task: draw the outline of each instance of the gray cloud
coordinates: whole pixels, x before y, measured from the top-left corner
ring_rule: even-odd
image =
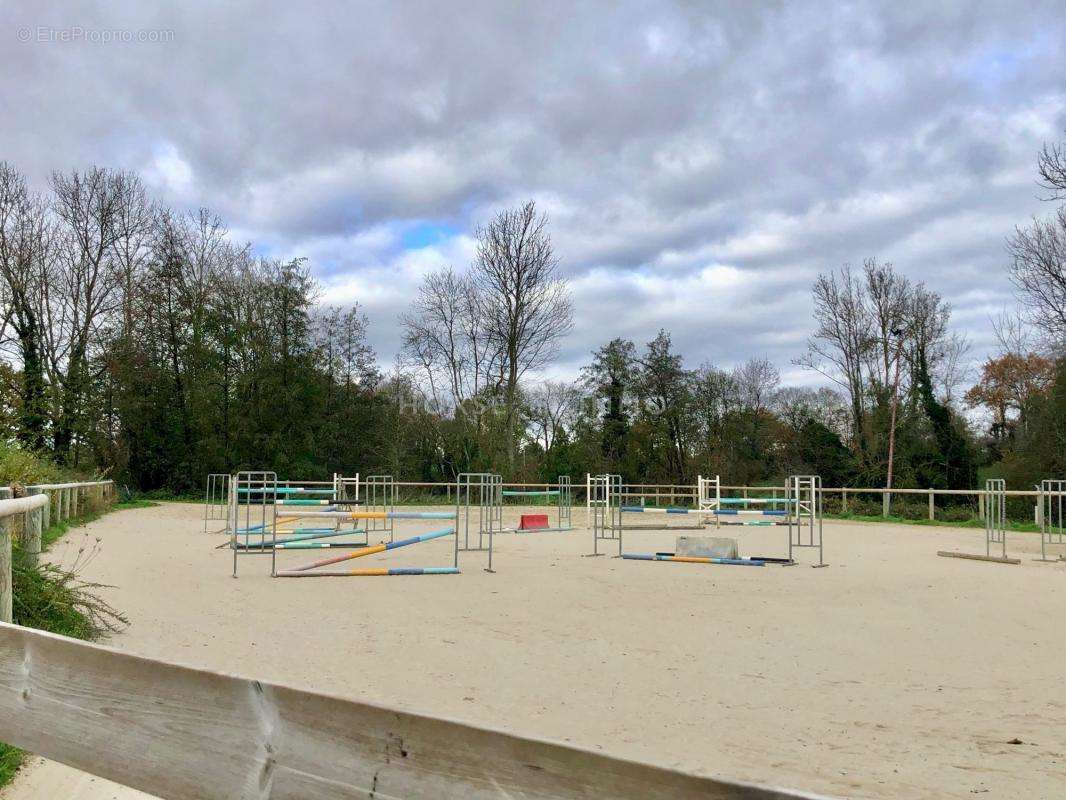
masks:
[[[605,340],[620,334],[644,342],[665,326],[690,361],[728,364],[765,354],[787,370],[810,328],[809,284],[817,272],[874,254],[946,295],[981,358],[991,343],[988,316],[1011,302],[1003,240],[1014,225],[1048,209],[1036,199],[1034,152],[1066,129],[1064,23],[1057,3],[803,4],[604,3],[507,5],[486,3],[185,4],[165,10],[134,2],[0,10],[0,100],[3,104],[2,155],[42,182],[50,171],[99,164],[137,170],[161,197],[178,206],[211,206],[266,253],[309,256],[332,301],[364,303],[378,351],[387,362],[398,345],[396,318],[425,270],[470,258],[469,232],[499,207],[533,197],[551,214],[557,248],[573,284],[579,319],[554,371],[572,372]],[[48,42],[48,31],[172,30],[166,42]],[[455,237],[421,250],[404,249],[404,232],[420,221],[449,227]]]

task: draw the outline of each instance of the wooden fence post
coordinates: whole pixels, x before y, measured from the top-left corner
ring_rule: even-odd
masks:
[[[886,489],[882,491],[882,516],[887,518],[890,514],[891,506],[891,491]]]
[[[38,490],[47,497],[49,502],[41,508],[42,519],[41,521],[42,527],[42,532],[47,530],[51,524],[51,494],[46,490]]]
[[[935,497],[934,490],[930,487],[928,495],[928,518],[931,522],[935,520]]]
[[[985,506],[985,493],[982,491],[978,491],[978,519],[984,520],[986,515]]]
[[[13,619],[12,533],[13,527],[11,523],[11,518],[0,519],[0,622],[12,623]],[[11,487],[0,487],[0,499],[10,499],[13,495]]]
[[[30,564],[37,565],[42,547],[42,526],[43,508],[35,508],[25,513],[22,546],[24,552]],[[42,490],[36,489],[27,489],[27,496],[40,494]]]
[[[847,488],[842,488],[842,513],[845,514],[847,513],[847,498],[848,492]]]
[[[12,552],[10,518],[0,519],[0,622],[11,623],[13,619]]]

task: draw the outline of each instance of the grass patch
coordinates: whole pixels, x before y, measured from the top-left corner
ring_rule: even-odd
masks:
[[[82,526],[101,517],[105,513],[97,510],[90,510],[76,518],[52,522],[47,529],[42,530],[42,552],[73,528]]]
[[[96,510],[89,511],[76,518],[52,523],[48,528],[42,531],[42,550],[46,550],[49,546],[59,539],[73,528],[80,527],[98,519],[110,511],[154,507],[160,504],[149,500],[137,498],[114,503],[109,509],[104,511]]]
[[[141,498],[132,498],[130,499],[115,503],[112,507],[113,510],[118,510],[133,509],[155,507],[160,504],[152,500]]]
[[[94,546],[90,549],[80,551],[73,566],[65,568],[45,563],[31,565],[20,551],[13,560],[13,615],[15,624],[84,640],[91,640],[120,630],[128,623],[127,619],[94,593],[104,585],[82,581],[77,575],[95,555],[98,549]]]
[[[127,494],[127,500],[132,501],[139,499],[147,501],[191,503],[204,503],[204,495],[200,493],[177,493],[168,489],[157,489],[146,492],[141,492],[136,494],[130,493]]]
[[[0,787],[7,785],[14,777],[23,762],[24,754],[16,748],[0,743]]]

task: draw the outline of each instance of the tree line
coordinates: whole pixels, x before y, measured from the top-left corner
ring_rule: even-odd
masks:
[[[52,175],[45,194],[34,193],[14,166],[0,162],[0,342],[6,356],[0,376],[0,424],[6,439],[71,467],[106,472],[140,489],[197,490],[207,473],[269,468],[288,478],[321,479],[335,472],[388,472],[412,480],[447,481],[460,471],[499,470],[511,480],[552,481],[559,474],[617,472],[633,483],[692,483],[696,474],[719,474],[732,483],[771,482],[798,471],[821,474],[826,485],[969,488],[989,469],[1026,482],[1065,471],[1066,378],[1064,374],[1066,210],[1017,230],[1008,242],[1011,276],[1018,288],[1021,313],[999,321],[1001,352],[984,364],[975,383],[966,372],[967,341],[951,329],[951,307],[941,296],[877,259],[825,272],[812,286],[814,325],[805,350],[794,362],[825,377],[824,388],[785,387],[775,366],[759,356],[733,368],[686,364],[664,329],[644,343],[616,338],[597,347],[573,382],[537,380],[572,327],[572,305],[546,217],[532,203],[500,212],[476,231],[477,248],[469,266],[445,266],[425,276],[401,323],[401,358],[385,371],[368,343],[368,320],[360,309],[325,306],[306,262],[260,258],[207,209],[181,213],[152,201],[136,174],[99,168]],[[1051,201],[1066,199],[1066,157],[1060,147],[1042,151],[1039,168]]]

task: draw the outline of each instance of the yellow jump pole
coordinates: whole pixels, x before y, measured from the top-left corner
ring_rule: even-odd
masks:
[[[290,573],[298,573],[329,565],[386,551],[450,535],[456,531],[453,527],[424,534],[407,539],[363,548],[356,552],[319,560],[302,566],[295,567],[289,570],[279,571],[277,576],[291,576]]]

